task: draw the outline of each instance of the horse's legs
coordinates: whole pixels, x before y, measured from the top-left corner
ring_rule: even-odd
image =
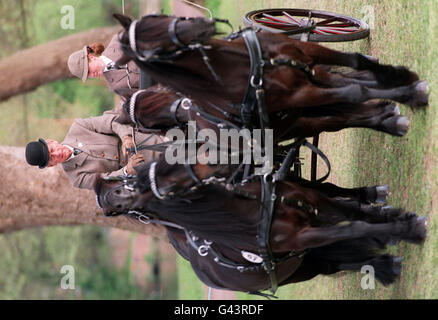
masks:
[[[352,127],[363,128],[368,128],[388,133],[397,136],[402,136],[406,134],[408,130],[409,120],[405,117],[400,115],[400,111],[397,105],[385,102],[371,101],[365,104],[339,105],[325,106],[310,108],[304,108],[302,115],[296,118],[285,130],[285,136],[292,137],[301,136],[310,137],[325,132],[333,132]]]
[[[299,42],[299,48],[302,53],[310,58],[314,64],[320,64],[344,66],[359,70],[369,70],[375,75],[378,82],[386,87],[395,87],[408,85],[413,83],[419,79],[417,74],[404,67],[394,67],[390,65],[380,65],[377,61],[359,53],[347,53],[330,49],[314,43],[306,42]],[[289,44],[284,45],[280,50],[280,53],[286,54],[290,49],[292,54],[296,54],[297,50],[296,47],[297,43],[295,41],[290,48]]]
[[[382,223],[372,224],[361,221],[353,221],[347,225],[339,225],[327,227],[314,228],[314,227],[307,228],[298,233],[294,237],[286,238],[281,238],[282,241],[276,243],[276,250],[285,252],[295,250],[301,250],[320,247],[332,244],[339,241],[347,240],[370,237],[383,237],[387,236],[393,238],[419,244],[424,241],[426,234],[425,218],[413,216],[409,219],[386,223]]]
[[[302,87],[298,90],[293,92],[289,97],[287,102],[290,107],[312,107],[332,104],[347,103],[357,104],[365,102],[372,99],[384,99],[393,100],[398,102],[407,104],[412,108],[418,108],[428,105],[427,81],[421,81],[408,86],[389,89],[375,89],[355,84],[337,88],[323,88],[310,84]]]
[[[303,179],[298,178],[300,185],[316,190],[321,193],[330,198],[341,197],[346,197],[350,199],[354,199],[361,203],[386,203],[386,199],[389,193],[388,185],[383,185],[370,187],[350,188],[344,188],[340,187],[328,182],[315,184],[311,182],[308,182]]]
[[[303,261],[297,270],[280,284],[281,286],[285,285],[309,280],[318,275],[331,275],[343,270],[355,271],[359,271],[365,266],[372,266],[375,272],[376,278],[385,285],[393,283],[397,277],[401,275],[401,258],[388,255],[382,255],[374,257],[370,259],[352,263],[348,261],[334,262],[332,257],[328,254],[326,255],[328,259],[312,257],[312,251],[311,251],[305,255]],[[324,246],[323,248],[319,248],[319,250],[324,250]]]

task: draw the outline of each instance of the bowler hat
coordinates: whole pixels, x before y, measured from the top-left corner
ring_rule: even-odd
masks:
[[[75,52],[69,56],[68,63],[68,67],[71,73],[75,76],[79,78],[84,82],[87,80],[88,76],[88,55],[87,46],[85,46],[80,50]]]
[[[40,169],[46,168],[49,162],[49,150],[47,144],[45,140],[40,138],[38,141],[34,141],[27,144],[25,154],[28,164],[35,166],[39,166]]]

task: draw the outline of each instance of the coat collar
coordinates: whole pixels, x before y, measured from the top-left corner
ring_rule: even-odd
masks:
[[[85,152],[81,152],[81,153],[77,155],[73,158],[61,164],[66,171],[72,170],[79,166],[82,166],[88,156],[89,155]]]

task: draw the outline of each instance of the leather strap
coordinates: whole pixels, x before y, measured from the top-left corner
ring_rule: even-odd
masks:
[[[261,182],[261,209],[260,214],[261,218],[258,224],[258,232],[257,241],[259,248],[259,253],[263,260],[263,266],[270,278],[271,284],[270,290],[274,295],[278,287],[278,280],[276,275],[274,258],[270,246],[270,234],[273,216],[276,197],[275,192],[275,181],[273,180],[271,175],[265,175]]]
[[[176,28],[178,21],[179,23],[180,18],[176,18],[172,20],[168,27],[168,32],[169,36],[173,43],[180,47],[184,47],[185,46],[179,39],[177,35]]]
[[[170,115],[172,120],[177,126],[181,126],[183,125],[177,118],[177,110],[181,103],[181,101],[185,98],[180,98],[176,100],[172,103],[172,104],[170,108]]]

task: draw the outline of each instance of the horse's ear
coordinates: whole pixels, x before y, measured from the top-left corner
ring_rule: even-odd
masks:
[[[127,16],[120,14],[116,13],[112,15],[114,16],[113,17],[122,25],[125,30],[129,30],[129,28],[132,22],[132,19]]]
[[[123,107],[119,112],[119,114],[115,120],[114,121],[121,124],[132,124],[131,120],[129,116],[129,115]]]
[[[122,66],[125,65],[132,60],[132,58],[124,54],[116,61],[115,60],[115,64],[118,66]]]

